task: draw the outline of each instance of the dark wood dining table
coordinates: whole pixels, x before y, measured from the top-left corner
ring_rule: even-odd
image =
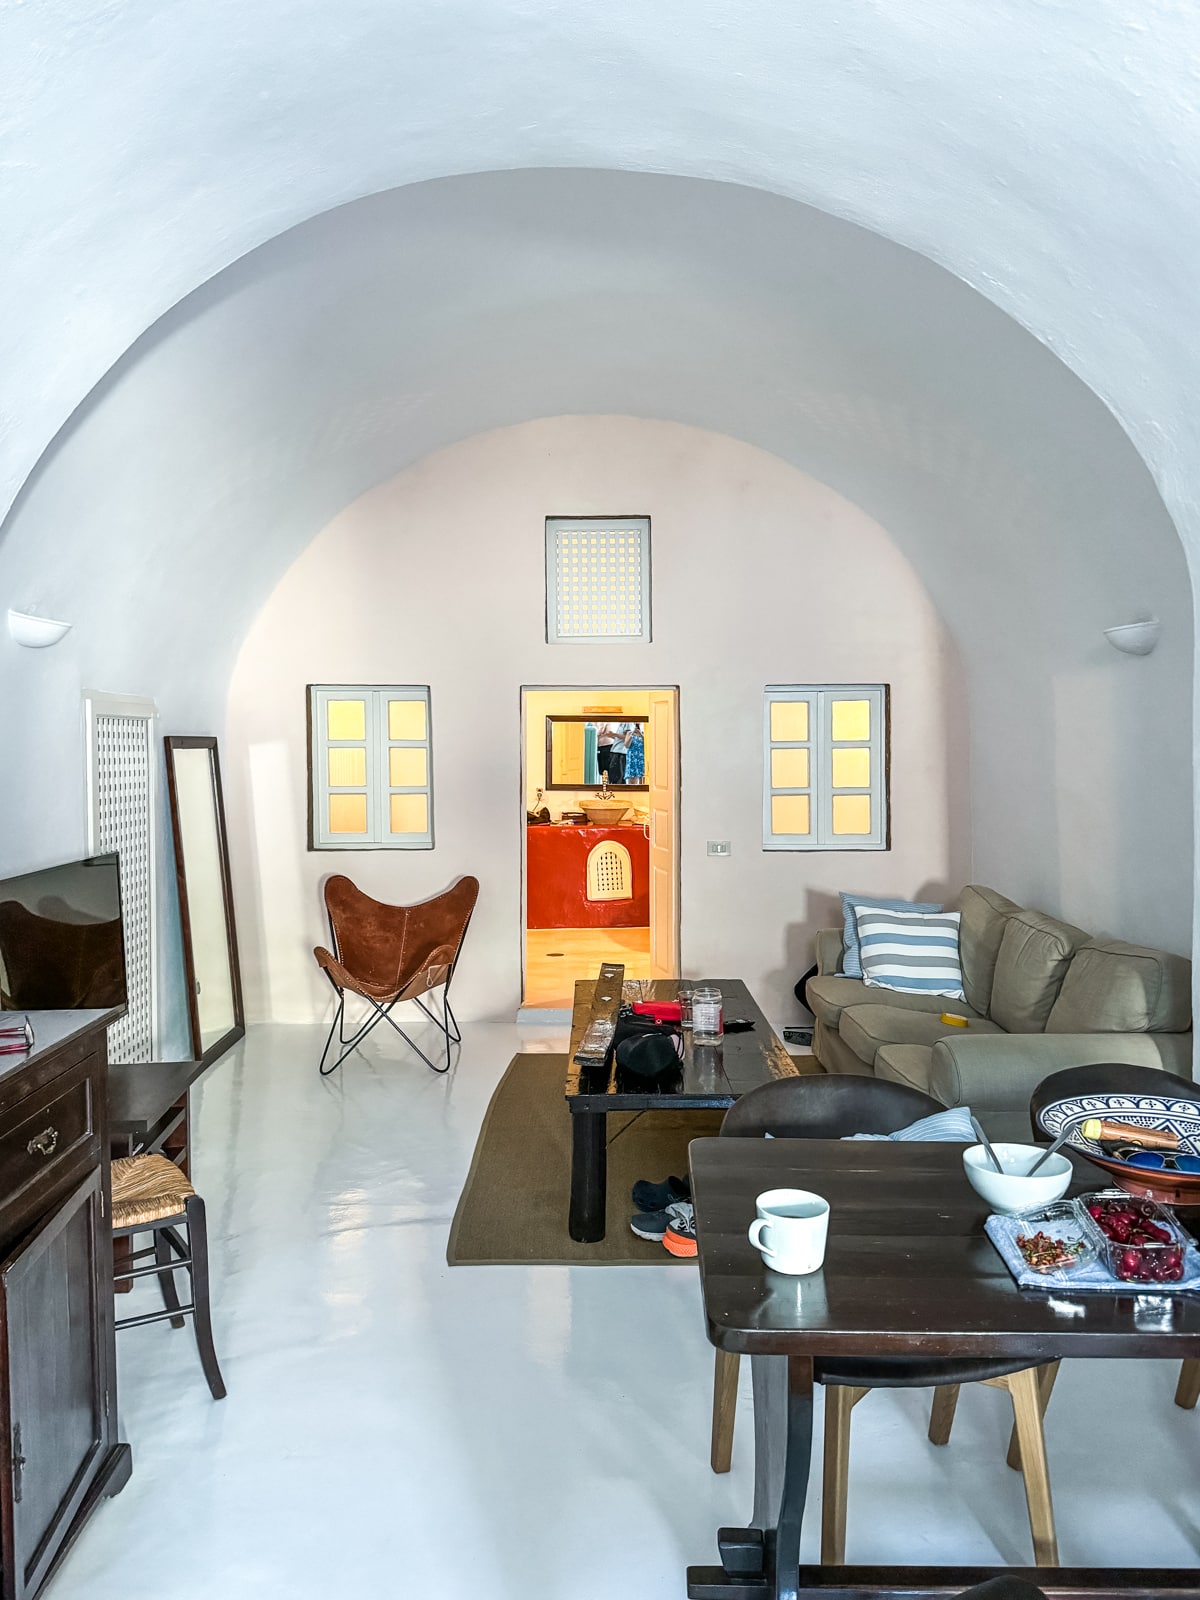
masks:
[[[1033,1365],[1059,1358],[1184,1358],[1200,1354],[1200,1294],[1152,1295],[1114,1286],[1114,1293],[1020,1290],[983,1230],[989,1209],[964,1179],[961,1144],[704,1138],[689,1145],[705,1320],[710,1341],[723,1350],[776,1360],[778,1402],[756,1417],[756,1527],[718,1530],[719,1567],[688,1567],[687,1591],[692,1600],[790,1600],[812,1589],[828,1600],[863,1600],[871,1594],[947,1595],[999,1574],[996,1568],[800,1566],[800,1541],[811,1458],[814,1357],[859,1356],[1020,1358]],[[770,1272],[747,1237],[758,1194],[781,1186],[817,1191],[831,1204],[824,1267],[803,1278]],[[1194,1569],[1006,1568],[1054,1595],[1098,1597],[1174,1594],[1200,1598],[1200,1572]],[[1072,1190],[1106,1187],[1103,1175],[1080,1160]]]

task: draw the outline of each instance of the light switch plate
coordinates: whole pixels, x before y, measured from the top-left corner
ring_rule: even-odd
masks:
[[[709,856],[719,856],[726,857],[730,855],[730,841],[710,840],[707,843],[707,852]]]

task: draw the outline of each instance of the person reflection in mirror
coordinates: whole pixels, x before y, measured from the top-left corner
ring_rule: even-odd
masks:
[[[626,786],[646,784],[643,724],[634,722],[630,727],[627,752],[623,776]]]
[[[602,780],[606,780],[611,785],[616,785],[622,782],[624,762],[624,752],[617,750],[621,737],[621,729],[619,724],[609,723],[598,724],[597,735],[597,763]],[[618,754],[620,759],[613,760]]]
[[[626,756],[629,752],[629,722],[607,722],[602,727],[597,744],[597,761],[601,771],[605,770],[605,748],[602,741],[608,740],[608,780],[615,788],[626,781]]]
[[[615,785],[623,785],[626,780],[625,774],[632,724],[622,722],[612,725],[615,735],[610,754],[610,784]]]

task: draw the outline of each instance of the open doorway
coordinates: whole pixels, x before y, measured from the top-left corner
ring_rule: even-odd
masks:
[[[577,978],[595,975],[601,961],[620,961],[629,977],[676,977],[679,969],[679,779],[678,690],[674,687],[523,687],[521,692],[523,769],[522,1005],[529,1008],[570,1009]],[[598,798],[605,777],[610,795],[605,803]]]

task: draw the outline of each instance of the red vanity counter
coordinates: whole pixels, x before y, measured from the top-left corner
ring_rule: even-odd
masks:
[[[649,847],[646,827],[637,824],[608,827],[572,825],[527,826],[527,924],[529,928],[640,927],[649,925]],[[592,850],[607,839],[622,844],[631,858],[633,899],[592,901],[587,898],[587,860]]]

